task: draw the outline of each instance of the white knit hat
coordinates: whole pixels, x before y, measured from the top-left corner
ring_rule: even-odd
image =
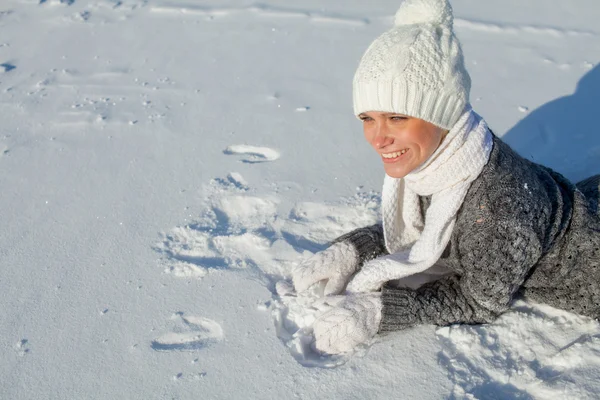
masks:
[[[395,26],[376,39],[363,55],[353,81],[354,112],[357,116],[364,112],[373,111],[398,113],[422,119],[445,129],[451,129],[468,105],[471,80],[465,68],[461,46],[453,31],[453,13],[448,0],[405,0],[395,15]]]

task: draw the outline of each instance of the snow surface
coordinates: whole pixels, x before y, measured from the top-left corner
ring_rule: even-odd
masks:
[[[296,298],[284,281],[293,265],[338,235],[376,221],[383,167],[365,142],[351,107],[351,79],[359,59],[369,43],[391,25],[399,0],[359,1],[211,0],[1,0],[0,5],[0,261],[0,399],[100,399],[457,398],[594,399],[600,391],[600,324],[592,320],[545,306],[519,302],[495,324],[481,326],[419,327],[380,338],[349,355],[321,359],[309,351],[310,325],[320,305],[311,298]],[[600,102],[600,3],[596,0],[453,0],[457,29],[473,80],[472,103],[498,134],[525,156],[553,167],[575,181],[600,171],[600,138],[596,121]]]

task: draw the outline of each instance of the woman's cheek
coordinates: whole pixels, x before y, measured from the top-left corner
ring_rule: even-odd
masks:
[[[373,145],[373,140],[374,136],[371,132],[371,131],[365,128],[364,132],[364,136],[367,142],[371,145]]]

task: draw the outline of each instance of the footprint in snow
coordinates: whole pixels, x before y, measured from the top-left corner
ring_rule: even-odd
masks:
[[[29,353],[28,343],[29,343],[27,339],[22,339],[15,345],[15,349],[20,356],[24,356]]]
[[[242,162],[247,163],[258,163],[265,162],[274,161],[280,158],[280,153],[273,149],[266,147],[261,147],[246,145],[233,145],[224,150],[224,154],[231,155],[243,155]]]
[[[8,72],[11,71],[16,68],[16,66],[10,63],[2,63],[4,64],[0,64],[0,73]],[[1,45],[0,47],[2,47]]]
[[[223,331],[221,326],[216,322],[207,318],[192,316],[185,316],[180,311],[172,316],[173,324],[174,325],[172,331],[163,335],[152,341],[151,348],[157,351],[192,351],[204,348],[222,340],[223,336]]]

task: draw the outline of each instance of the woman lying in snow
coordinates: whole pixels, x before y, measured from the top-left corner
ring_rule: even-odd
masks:
[[[465,68],[460,44],[454,34],[452,10],[447,0],[405,0],[396,15],[395,27],[375,40],[362,58],[353,82],[354,112],[362,120],[366,139],[382,157],[386,173],[382,194],[382,224],[355,230],[335,240],[332,245],[294,268],[292,278],[297,292],[305,291],[316,282],[327,280],[325,295],[345,294],[330,297],[331,309],[318,317],[313,326],[317,351],[332,354],[348,351],[379,333],[402,329],[418,324],[490,323],[508,309],[514,298],[522,297],[595,318],[600,317],[600,214],[598,210],[600,174],[575,185],[556,172],[522,158],[492,133],[484,121],[469,105],[470,78]],[[441,268],[448,272],[442,277],[413,288],[397,285],[401,278]]]

